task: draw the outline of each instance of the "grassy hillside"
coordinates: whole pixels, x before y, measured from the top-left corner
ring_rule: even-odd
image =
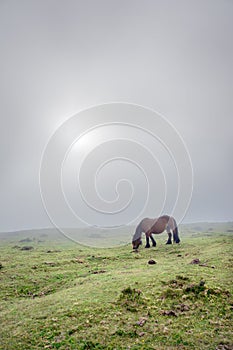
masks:
[[[232,289],[232,269],[233,265],[232,248],[232,223],[222,224],[211,224],[207,223],[181,226],[181,245],[164,245],[167,237],[165,233],[156,237],[158,247],[147,249],[141,248],[139,253],[132,252],[131,245],[108,249],[89,248],[73,243],[54,230],[24,231],[8,234],[0,234],[0,277],[1,281],[0,302],[0,349],[159,349],[233,349],[232,328],[232,312],[233,308]],[[148,261],[153,259],[157,263],[149,265]]]

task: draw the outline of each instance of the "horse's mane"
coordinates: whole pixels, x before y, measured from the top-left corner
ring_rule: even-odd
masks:
[[[141,225],[141,221],[138,226],[137,225],[135,233],[132,240],[133,241],[134,241],[140,238],[141,238],[142,234]]]

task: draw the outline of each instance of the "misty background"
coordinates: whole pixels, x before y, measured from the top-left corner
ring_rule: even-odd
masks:
[[[157,111],[167,118],[183,138],[191,157],[194,175],[194,185],[191,203],[183,222],[212,221],[233,221],[233,188],[232,184],[233,170],[232,152],[233,108],[233,67],[233,2],[229,0],[183,1],[100,1],[62,1],[58,0],[40,1],[15,1],[0,0],[0,116],[1,120],[0,137],[1,144],[0,153],[1,166],[0,181],[0,231],[53,227],[44,209],[40,194],[39,179],[40,161],[47,142],[61,124],[81,110],[99,104],[118,101],[142,105]],[[103,187],[102,197],[112,200],[110,192]]]

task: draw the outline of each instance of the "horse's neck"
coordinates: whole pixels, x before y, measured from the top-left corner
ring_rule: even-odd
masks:
[[[145,232],[146,233],[148,231],[155,225],[159,218],[145,218],[141,221],[140,225],[141,223],[141,232]]]
[[[142,234],[141,223],[137,226],[135,233],[133,237],[133,240],[137,240],[137,239],[141,238]]]

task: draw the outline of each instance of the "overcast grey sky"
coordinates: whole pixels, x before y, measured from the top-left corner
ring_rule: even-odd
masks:
[[[50,137],[61,124],[79,111],[94,105],[119,101],[142,105],[158,111],[171,122],[185,141],[192,160],[194,175],[194,189],[191,203],[184,222],[233,220],[233,185],[232,137],[233,123],[233,67],[233,1],[225,0],[188,1],[184,0],[102,1],[20,0],[0,0],[0,115],[1,121],[0,138],[1,142],[0,155],[1,164],[0,183],[0,231],[51,226],[42,204],[39,187],[39,170],[42,153]]]

